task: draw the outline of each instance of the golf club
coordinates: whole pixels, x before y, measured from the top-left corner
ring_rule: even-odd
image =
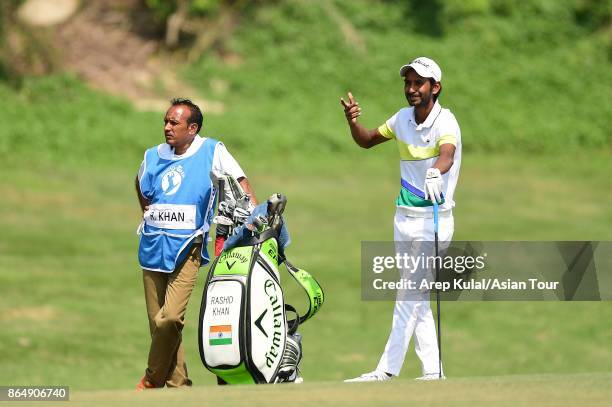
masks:
[[[439,252],[438,229],[439,231],[438,203],[434,201],[433,205],[434,227],[434,235],[435,253],[436,261],[434,262],[435,266],[435,280],[437,284],[439,280],[440,264],[438,260]],[[440,294],[439,289],[436,284],[436,295],[437,317],[437,341],[438,347],[439,365],[439,369],[438,373],[440,380],[442,377],[442,360],[441,337],[441,319]]]

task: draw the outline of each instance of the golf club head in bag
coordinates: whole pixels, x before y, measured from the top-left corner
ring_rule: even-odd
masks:
[[[294,334],[288,334],[286,340],[285,348],[278,372],[277,374],[276,383],[292,382],[296,382],[296,380],[300,375],[299,365],[302,358],[302,350],[301,335],[297,332]]]
[[[213,170],[210,174],[211,181],[214,187],[218,192],[218,214],[213,218],[213,222],[217,225],[215,243],[215,256],[221,253],[224,242],[234,231],[236,227],[242,225],[251,212],[254,207],[250,200],[249,195],[245,193],[240,184],[235,178],[228,174]]]
[[[210,176],[213,186],[218,189],[219,198],[218,202],[234,202],[235,208],[239,208],[251,211],[254,206],[250,201],[250,197],[243,189],[239,182],[234,177],[227,173],[214,170],[210,172]]]
[[[271,195],[267,202],[268,225],[277,231],[280,227],[282,223],[282,215],[284,211],[286,206],[287,200],[286,196],[280,193],[276,193]]]

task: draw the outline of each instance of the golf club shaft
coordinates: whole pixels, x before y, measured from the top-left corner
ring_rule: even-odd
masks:
[[[437,317],[437,342],[438,346],[439,366],[439,378],[442,378],[442,364],[441,329],[441,313],[440,294],[439,289],[436,284],[436,295]],[[435,280],[437,284],[439,280],[440,265],[438,260],[439,252],[439,248],[438,223],[439,219],[438,214],[438,204],[434,202],[433,212],[434,210],[434,235],[435,251],[436,261],[434,262],[436,270],[435,271]]]

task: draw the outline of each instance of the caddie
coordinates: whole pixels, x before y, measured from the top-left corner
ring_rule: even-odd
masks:
[[[454,206],[454,193],[458,178],[461,160],[461,135],[458,123],[451,111],[440,106],[438,99],[442,90],[442,72],[437,63],[430,58],[418,57],[400,68],[400,76],[404,82],[404,91],[409,107],[402,108],[379,127],[369,130],[357,121],[362,109],[349,91],[347,101],[340,98],[353,140],[361,147],[368,149],[389,140],[395,140],[399,151],[401,183],[400,191],[396,201],[396,211],[394,221],[394,239],[398,254],[405,247],[422,246],[413,242],[434,242],[433,213],[432,207],[435,199],[439,204],[439,242],[444,249],[451,241],[454,229],[452,210]],[[391,330],[386,346],[376,369],[346,382],[386,381],[399,374],[405,358],[410,339],[414,334],[415,350],[422,364],[422,380],[436,380],[444,377],[440,369],[436,329],[428,295],[404,301],[399,294],[395,304]]]
[[[187,305],[196,281],[199,267],[208,263],[209,257],[206,245],[215,204],[215,192],[209,175],[212,169],[235,177],[256,205],[254,193],[242,169],[223,144],[217,140],[199,135],[204,120],[200,108],[189,99],[173,99],[164,119],[165,142],[147,150],[136,179],[136,189],[143,216],[143,220],[139,228],[140,239],[138,257],[143,273],[144,291],[151,338],[147,367],[144,375],[137,386],[137,390],[161,387],[176,387],[191,386],[184,357],[182,341],[182,332]]]

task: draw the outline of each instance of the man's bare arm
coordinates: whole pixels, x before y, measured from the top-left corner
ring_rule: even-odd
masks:
[[[142,194],[141,190],[140,189],[140,185],[139,181],[138,176],[136,176],[135,181],[135,187],[140,206],[142,211],[145,212],[148,207],[150,203]]]
[[[350,91],[348,94],[349,101],[347,103],[342,97],[340,100],[342,106],[343,106],[345,114],[353,139],[360,147],[368,149],[374,146],[389,140],[389,139],[380,134],[379,129],[373,129],[369,130],[358,122],[357,119],[361,114],[361,109],[358,102],[357,103]]]
[[[439,169],[441,174],[448,172],[452,166],[454,162],[454,155],[456,148],[453,144],[445,143],[440,146],[439,156],[435,163],[434,162],[433,168]]]
[[[246,193],[250,196],[250,200],[254,205],[258,205],[258,201],[255,195],[254,191],[246,177],[242,177],[237,179],[237,180],[245,192]]]

